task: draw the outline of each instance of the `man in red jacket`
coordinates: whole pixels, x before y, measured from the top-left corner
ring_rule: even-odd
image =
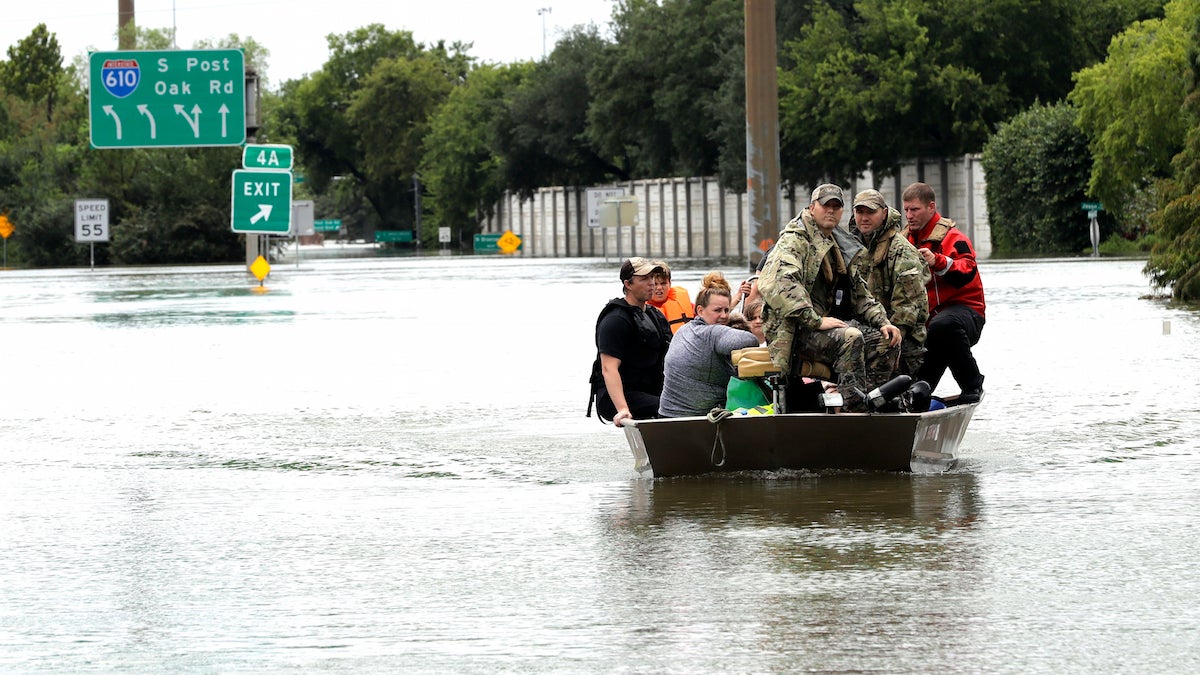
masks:
[[[985,298],[972,243],[953,221],[937,213],[934,191],[928,184],[917,182],[907,187],[902,194],[903,208],[908,227],[908,239],[918,250],[932,273],[927,286],[930,316],[925,346],[928,351],[916,377],[929,383],[931,390],[935,390],[947,367],[962,391],[959,402],[972,402],[980,400],[984,377],[980,372],[971,349],[979,340],[985,321]]]

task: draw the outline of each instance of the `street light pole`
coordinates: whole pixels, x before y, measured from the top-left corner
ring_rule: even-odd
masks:
[[[552,7],[545,7],[537,9],[537,13],[542,19],[543,45],[543,60],[547,57],[546,43],[546,22],[545,15],[552,12]]]

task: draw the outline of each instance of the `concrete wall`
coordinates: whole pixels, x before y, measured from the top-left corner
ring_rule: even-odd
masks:
[[[497,205],[497,214],[483,226],[483,232],[513,231],[523,239],[523,255],[535,257],[626,257],[636,255],[654,258],[748,258],[754,246],[746,195],[723,191],[714,178],[668,178],[634,181],[617,185],[637,198],[638,220],[634,226],[608,227],[589,227],[585,187],[549,187],[541,189],[528,201],[510,194]],[[912,161],[902,166],[898,175],[876,179],[870,170],[849,185],[842,186],[849,198],[857,191],[873,187],[881,191],[893,207],[900,208],[898,196],[906,185],[919,180],[930,184],[936,193],[939,212],[955,220],[972,240],[980,258],[991,254],[990,230],[985,199],[986,182],[978,154],[954,158]],[[807,205],[812,186],[781,190],[779,212],[788,220]]]

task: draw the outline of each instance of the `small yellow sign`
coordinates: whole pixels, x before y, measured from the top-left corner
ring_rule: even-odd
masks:
[[[261,282],[263,281],[270,271],[270,266],[264,257],[259,255],[249,267],[251,273]]]
[[[14,227],[7,217],[7,214],[0,214],[0,237],[7,239],[14,232]]]
[[[497,247],[504,253],[509,254],[514,253],[520,246],[522,242],[521,238],[510,231],[506,231],[496,242]]]

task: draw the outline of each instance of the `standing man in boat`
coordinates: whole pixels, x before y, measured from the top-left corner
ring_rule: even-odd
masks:
[[[612,299],[602,310],[597,320],[596,330],[597,362],[593,365],[592,388],[598,416],[619,426],[627,419],[643,419],[657,417],[664,376],[664,359],[672,334],[662,313],[647,303],[654,291],[657,275],[663,269],[643,257],[632,257],[623,263],[619,274],[625,296]]]
[[[907,187],[902,194],[903,206],[908,228],[907,239],[915,246],[932,273],[927,289],[930,312],[925,359],[916,377],[929,383],[931,391],[935,390],[946,369],[950,370],[961,391],[958,401],[962,403],[975,402],[981,398],[984,378],[970,349],[979,341],[985,322],[985,298],[972,243],[953,221],[937,213],[934,191],[928,184],[917,182]]]
[[[654,292],[648,303],[663,313],[673,334],[678,332],[683,325],[691,321],[696,316],[695,309],[686,288],[671,285],[671,270],[667,263],[661,260],[656,260],[651,263],[663,271],[655,274],[657,284]]]
[[[764,328],[772,360],[791,381],[796,379],[801,359],[832,364],[848,412],[866,411],[865,393],[889,379],[897,363],[902,331],[890,323],[882,305],[871,296],[853,258],[864,250],[859,241],[838,225],[845,207],[842,189],[834,184],[822,184],[812,192],[810,205],[787,225],[769,255],[757,284],[765,303]]]
[[[929,308],[926,285],[930,278],[928,269],[917,249],[904,237],[907,231],[904,218],[900,212],[888,206],[882,194],[873,188],[859,192],[855,197],[850,230],[866,247],[865,255],[861,258],[869,291],[883,306],[891,323],[900,329],[903,336],[898,373],[916,378],[916,374],[923,361]]]

